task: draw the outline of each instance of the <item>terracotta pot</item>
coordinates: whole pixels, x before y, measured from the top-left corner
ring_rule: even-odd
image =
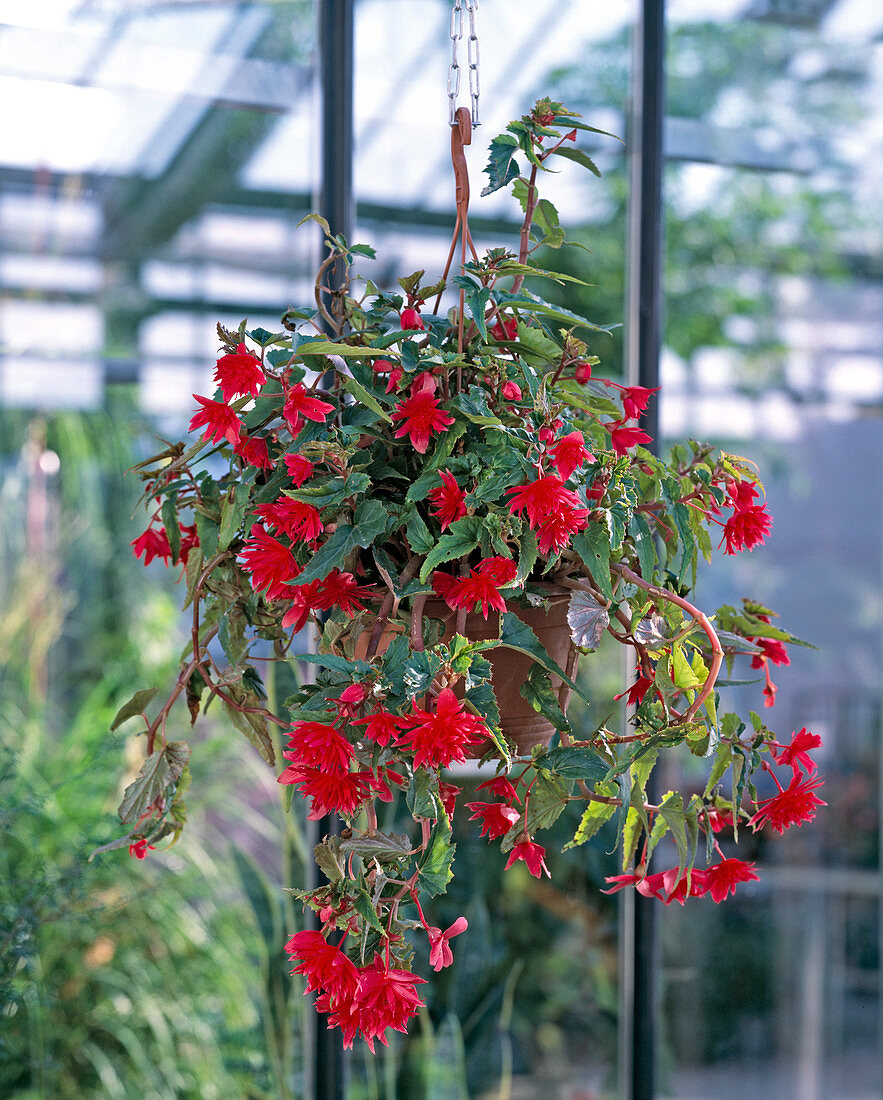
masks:
[[[499,647],[483,654],[492,666],[492,685],[500,708],[502,732],[520,754],[526,754],[535,746],[548,744],[556,729],[521,696],[520,687],[527,680],[534,662],[529,656],[513,649]],[[578,655],[572,641],[566,614],[571,593],[567,589],[549,585],[545,586],[549,595],[549,607],[525,608],[512,604],[508,609],[532,629],[551,658],[572,678],[575,674]],[[492,610],[487,621],[478,612],[467,615],[464,634],[471,642],[499,638],[499,614]],[[446,625],[441,641],[449,641],[456,631],[456,612],[440,600],[428,600],[424,608],[423,616],[440,620]],[[563,710],[567,708],[572,692],[554,674],[551,681]],[[355,655],[362,658],[367,650],[369,631],[359,639]],[[381,638],[378,652],[383,652],[393,637],[393,632],[387,631]],[[483,753],[478,747],[473,755],[477,758]]]

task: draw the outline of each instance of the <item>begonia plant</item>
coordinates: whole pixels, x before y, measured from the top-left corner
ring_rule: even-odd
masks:
[[[755,711],[746,720],[720,710],[719,674],[725,665],[760,671],[766,708],[776,700],[770,665],[787,665],[791,635],[776,625],[772,611],[751,600],[707,615],[692,601],[700,562],[756,549],[770,534],[771,520],[753,463],[693,441],[657,458],[639,421],[654,392],[597,373],[608,330],[545,300],[535,288],[564,277],[537,268],[533,252],[565,241],[555,208],[537,194],[540,174],[562,159],[597,170],[574,140],[589,127],[559,103],[543,100],[492,142],[486,193],[510,185],[525,214],[518,253],[499,247],[465,261],[446,285],[417,270],[390,292],[353,273],[374,251],[328,233],[313,306],[287,311],[281,331],[217,328],[221,346],[211,395],[197,395],[190,440],[171,445],[139,466],[152,519],[133,552],[181,568],[191,638],[173,691],[156,711],[151,688],[125,704],[116,721],[142,715],[148,758],[119,808],[131,854],[141,860],[183,827],[190,745],[166,739],[166,718],[178,700],[196,717],[213,699],[317,819],[337,813],[347,826],[315,849],[323,885],[300,894],[316,926],[293,934],[285,949],[348,1046],[360,1035],[372,1050],[390,1028],[403,1031],[423,1003],[412,961],[414,937],[426,936],[434,971],[450,964],[465,918],[444,930],[431,924],[422,906],[445,889],[455,871],[451,819],[462,813],[492,845],[487,857],[548,875],[541,836],[574,798],[586,805],[571,846],[586,844],[605,824],[621,850],[622,874],[610,878],[610,892],[629,887],[668,903],[707,894],[717,903],[757,875],[753,864],[723,853],[717,834],[801,825],[821,803],[812,752],[820,738],[803,729],[782,743]],[[596,651],[609,635],[633,657],[624,732],[580,726],[578,656]],[[674,750],[709,761],[704,790],[647,797],[648,780],[660,756]],[[526,744],[508,733],[504,673],[515,658],[527,662],[519,681],[505,687],[540,723]],[[272,708],[263,686],[267,661],[291,665],[301,687]],[[564,606],[565,658],[552,657],[533,622]],[[377,802],[402,801],[414,828],[392,835],[378,829]],[[456,768],[481,759],[486,778],[464,806]],[[666,836],[677,863],[651,872],[651,856]],[[767,771],[779,792],[762,798],[753,777]],[[459,298],[442,314],[437,301],[447,288]]]

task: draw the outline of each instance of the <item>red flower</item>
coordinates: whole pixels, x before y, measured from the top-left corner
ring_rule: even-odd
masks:
[[[372,777],[370,781],[371,789],[382,802],[392,802],[395,796],[390,783],[400,788],[405,782],[405,778],[397,772],[388,767],[379,766],[377,770],[377,775]]]
[[[565,488],[563,480],[555,475],[547,475],[507,490],[505,494],[513,497],[509,503],[510,513],[517,514],[526,511],[530,526],[535,529],[551,514],[566,513],[576,513],[579,509],[580,502],[576,493]]]
[[[365,610],[365,606],[360,600],[373,598],[370,586],[360,586],[351,573],[341,571],[335,568],[319,583],[317,606],[322,610],[330,610],[336,607],[341,608],[349,618],[353,618],[356,612]]]
[[[298,767],[313,767],[345,774],[354,758],[353,749],[349,742],[333,725],[312,721],[302,721],[294,724],[287,747],[288,751],[282,753],[283,757],[293,762]]]
[[[352,683],[340,695],[336,701],[332,700],[337,709],[340,718],[352,718],[368,695],[367,689],[361,683]]]
[[[285,582],[294,579],[300,570],[290,549],[267,533],[260,524],[254,524],[251,529],[250,539],[246,542],[239,555],[245,571],[250,573],[253,588],[257,591],[266,590],[267,599],[283,599],[289,597],[293,590]]]
[[[708,821],[713,833],[719,833],[725,828],[731,828],[735,824],[732,812],[712,809],[708,811]]]
[[[396,439],[408,435],[416,451],[422,454],[426,452],[432,434],[447,431],[454,422],[454,418],[439,408],[439,401],[431,391],[414,387],[410,396],[401,402],[392,413],[392,419],[402,419],[403,423],[395,433]]]
[[[802,764],[808,774],[816,770],[816,764],[808,754],[809,750],[820,747],[822,743],[820,736],[812,733],[804,727],[798,732],[792,732],[792,739],[788,747],[775,744],[771,747],[773,757],[778,764],[794,766],[796,762]]]
[[[293,625],[295,634],[304,627],[312,614],[321,609],[321,599],[319,595],[320,581],[314,581],[287,587],[288,593],[293,602],[291,608],[283,615],[282,626],[286,628]]]
[[[569,544],[571,535],[587,526],[589,509],[574,509],[551,513],[537,525],[536,530],[539,549],[542,554],[557,554]]]
[[[384,359],[379,359],[372,362],[372,371],[379,374],[387,373],[396,369],[396,364],[390,360]]]
[[[751,507],[740,512],[734,512],[724,525],[724,535],[721,543],[726,542],[725,554],[733,555],[744,549],[750,551],[762,544],[771,531],[772,519],[767,510],[766,504]]]
[[[353,721],[351,725],[360,726],[365,726],[364,736],[384,748],[392,740],[398,737],[402,730],[407,729],[410,723],[407,718],[400,717],[383,711],[379,711],[366,717]]]
[[[619,700],[626,696],[627,706],[636,707],[640,705],[647,691],[653,685],[654,680],[639,674],[634,684],[624,692],[614,696],[614,700]]]
[[[397,391],[400,382],[404,373],[402,368],[396,366],[390,373],[385,392],[389,394]]]
[[[196,524],[188,525],[180,525],[181,541],[178,560],[186,565],[190,550],[199,546],[199,538]]]
[[[489,802],[475,802],[467,804],[467,808],[474,811],[469,820],[481,821],[481,837],[487,836],[488,840],[494,840],[506,834],[521,817],[519,811],[503,803]]]
[[[294,541],[314,542],[324,529],[318,510],[311,505],[287,496],[282,496],[272,503],[260,505],[253,513],[263,518],[269,525],[274,526]]]
[[[727,897],[728,893],[735,893],[736,887],[739,883],[755,880],[759,881],[759,877],[754,870],[754,864],[735,858],[727,858],[716,864],[707,868],[705,872],[705,879],[706,889],[715,903],[720,903]]]
[[[635,883],[636,890],[645,897],[654,896],[668,905],[675,901],[684,906],[687,896],[702,896],[707,890],[705,879],[705,872],[695,869],[685,869],[679,876],[677,867],[669,870],[640,878]]]
[[[769,668],[769,663],[780,665],[790,665],[790,659],[784,644],[780,641],[774,639],[754,638],[753,642],[761,647],[763,652],[752,657],[751,664],[752,669],[763,669],[765,678],[765,685],[763,692],[765,699],[765,707],[774,706],[777,688],[772,679]],[[761,616],[767,622],[767,616]]]
[[[545,849],[541,846],[528,839],[524,839],[513,847],[504,869],[509,869],[517,860],[524,860],[529,871],[534,877],[541,878],[544,872],[550,878],[550,873],[545,862]]]
[[[505,612],[506,606],[498,590],[500,586],[505,586],[513,580],[517,572],[517,568],[511,560],[498,557],[483,560],[475,570],[471,570],[469,576],[450,580],[442,573],[433,574],[433,584],[438,576],[443,578],[437,590],[450,607],[472,610],[477,602],[481,604],[483,615],[487,620],[490,606],[501,612]]]
[[[652,388],[637,386],[623,387],[622,396],[624,413],[627,419],[637,419],[643,413],[647,406],[651,395],[658,391],[660,387]]]
[[[129,853],[130,857],[140,860],[146,859],[149,851],[155,850],[155,846],[147,844],[146,838],[140,837],[129,844]]]
[[[590,363],[583,361],[578,361],[575,365],[575,379],[579,384],[584,385],[590,381],[592,376],[592,368]]]
[[[611,445],[618,455],[625,455],[629,449],[637,445],[652,442],[652,437],[636,426],[626,426],[620,421],[614,421],[604,425],[611,437]]]
[[[452,523],[466,515],[465,494],[458,484],[455,477],[449,470],[439,471],[442,485],[429,491],[429,498],[435,507],[431,510],[431,514],[438,518],[443,531]]]
[[[468,927],[468,923],[465,917],[461,916],[444,932],[438,927],[427,927],[427,932],[430,944],[430,964],[434,971],[438,972],[453,963],[453,957],[449,942],[451,938],[464,932]]]
[[[425,325],[417,309],[410,307],[406,307],[401,311],[400,318],[401,330],[425,330]]]
[[[585,446],[585,440],[581,432],[575,430],[562,438],[550,448],[555,466],[562,481],[567,481],[573,472],[580,467],[587,461],[594,461],[594,457]]]
[[[414,987],[418,984],[423,984],[425,980],[405,970],[390,969],[377,954],[372,965],[359,970],[360,982],[358,994],[352,1003],[352,1018],[358,1021],[358,1028],[373,1054],[375,1039],[388,1046],[384,1033],[389,1028],[406,1033],[408,1020],[426,1005],[419,997]]]
[[[618,892],[628,886],[635,886],[643,880],[639,874],[623,874],[614,876],[606,876],[605,881],[613,884],[610,889],[600,891],[609,895]]]
[[[171,549],[166,532],[164,527],[156,528],[151,526],[129,544],[133,547],[133,554],[137,559],[144,555],[144,564],[148,566],[155,557],[161,557],[167,566],[171,560]]]
[[[370,792],[373,775],[370,771],[348,772],[344,773],[326,772],[319,768],[290,764],[277,779],[278,783],[295,785],[305,797],[311,799],[311,807],[308,820],[317,820],[331,812],[337,812],[346,817],[352,817]]]
[[[513,341],[517,339],[518,331],[518,322],[516,317],[506,318],[501,317],[489,332],[497,341]]]
[[[820,777],[809,778],[803,776],[795,766],[791,783],[788,788],[779,791],[777,795],[757,803],[758,810],[748,823],[755,831],[767,824],[780,834],[794,824],[800,825],[814,819],[817,807],[828,805],[815,795],[814,790],[823,784],[824,780]]]
[[[325,421],[329,413],[334,412],[334,405],[308,394],[305,387],[301,382],[291,388],[287,395],[283,410],[283,416],[286,421],[293,436],[297,435],[300,430],[302,418],[321,423]]]
[[[462,789],[455,785],[445,782],[440,779],[438,784],[439,792],[439,796],[446,814],[452,818],[456,808],[456,800]]]
[[[339,948],[327,943],[319,931],[306,930],[294,934],[285,945],[285,950],[291,961],[301,960],[290,973],[303,975],[306,980],[306,992],[321,990],[327,995],[329,1004],[337,1002],[349,1002],[356,996],[360,983],[359,969]]]
[[[194,399],[202,406],[190,420],[189,431],[194,431],[205,424],[206,430],[202,438],[220,444],[225,438],[233,447],[238,444],[242,428],[239,418],[227,405],[193,394]]]
[[[504,776],[500,775],[491,780],[486,781],[478,785],[477,790],[482,790],[486,789],[501,798],[510,803],[514,801],[520,802],[521,800],[517,793],[515,786]]]
[[[483,720],[467,712],[450,688],[443,688],[437,697],[434,711],[430,712],[413,706],[412,713],[407,716],[413,728],[399,735],[398,746],[414,754],[414,766],[431,768],[446,767],[453,761],[465,763],[465,748],[472,744],[480,743],[490,736]]]
[[[295,485],[298,488],[308,479],[312,476],[314,469],[314,464],[305,457],[299,454],[284,454],[284,460],[287,470]]]
[[[520,401],[522,396],[521,388],[514,381],[507,381],[502,385],[501,392],[503,398],[509,401]]]
[[[229,402],[234,396],[257,395],[266,380],[260,361],[250,353],[244,343],[239,343],[235,354],[227,354],[217,360],[215,375],[215,381],[222,391],[224,400]]]
[[[274,464],[269,455],[268,447],[266,439],[262,437],[250,437],[244,429],[234,449],[235,453],[249,465],[262,469],[271,469]]]

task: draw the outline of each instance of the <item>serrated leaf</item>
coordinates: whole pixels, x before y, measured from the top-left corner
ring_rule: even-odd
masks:
[[[118,711],[110,727],[111,731],[115,730],[125,721],[132,717],[141,715],[156,694],[158,689],[154,687],[138,690]]]
[[[610,561],[610,548],[609,537],[606,527],[599,523],[591,523],[584,531],[578,532],[572,537],[571,546],[588,568],[595,584],[602,596],[609,602],[613,601],[613,591],[609,565]]]
[[[431,832],[429,842],[418,868],[418,885],[432,897],[444,892],[453,876],[452,867],[456,845],[452,843],[450,823],[447,814],[441,809]]]
[[[340,855],[340,838],[336,836],[326,836],[314,849],[314,857],[317,865],[329,883],[341,882],[346,876],[345,864]]]
[[[146,759],[136,779],[126,787],[118,812],[121,821],[125,824],[133,824],[150,812],[160,801],[168,788],[180,778],[190,756],[191,748],[187,742],[175,741],[167,744]]]
[[[336,355],[346,358],[356,358],[377,357],[377,347],[354,346],[320,339],[310,339],[298,346],[297,351],[298,356],[302,357],[319,355],[324,356]]]
[[[374,396],[370,393],[368,389],[351,376],[341,376],[341,385],[359,402],[369,408],[387,423],[391,423],[391,418]]]
[[[353,905],[358,914],[363,917],[372,928],[385,938],[387,935],[387,931],[379,919],[371,899],[367,893],[363,892],[357,892],[353,898]]]
[[[564,845],[564,851],[584,844],[595,835],[614,814],[618,808],[616,805],[599,801],[590,801],[585,809],[573,838]],[[597,784],[594,792],[609,795],[609,785]]]
[[[442,659],[438,654],[430,650],[413,652],[403,667],[404,684],[408,696],[412,699],[426,691],[442,667]]]
[[[164,497],[161,508],[161,515],[171,551],[172,562],[177,562],[180,553],[181,543],[181,534],[176,504],[177,495],[174,491]]]
[[[644,824],[638,810],[631,804],[628,808],[622,830],[622,869],[624,873],[633,860]]]
[[[528,678],[520,687],[520,694],[533,708],[550,722],[556,729],[566,732],[571,732],[571,726],[560,706],[557,694],[552,686],[550,673],[536,664],[531,667]]]
[[[641,576],[650,583],[654,582],[657,559],[656,543],[647,520],[641,513],[635,513],[632,517],[629,524],[629,534],[633,541],[638,558],[639,567]]]
[[[425,583],[435,567],[444,562],[456,558],[466,557],[478,544],[483,534],[483,525],[478,517],[465,517],[452,523],[445,534],[443,534],[427,556],[420,573],[420,580]]]
[[[481,191],[481,196],[486,196],[507,185],[518,177],[520,173],[518,165],[514,158],[519,148],[518,141],[513,135],[503,133],[492,139],[489,149],[489,162],[483,171],[489,176],[489,182]]]
[[[275,766],[276,761],[274,745],[264,717],[261,713],[244,713],[229,705],[226,701],[222,701],[225,710],[234,727],[242,733],[269,766]],[[231,696],[241,705],[258,707],[260,700],[243,692],[231,690]]]
[[[608,764],[593,750],[587,747],[573,746],[562,746],[551,749],[536,757],[535,766],[540,770],[553,772],[565,779],[576,779],[587,780],[593,783],[603,780],[608,771]]]
[[[350,660],[340,655],[319,653],[317,654],[310,653],[306,654],[289,655],[289,661],[298,661],[317,665],[350,676],[355,680],[371,672],[373,667],[365,660]]]
[[[435,820],[438,814],[437,791],[437,780],[434,774],[422,768],[417,768],[412,777],[406,795],[406,804],[412,817]]]
[[[589,701],[584,692],[549,655],[532,629],[513,612],[506,612],[500,616],[500,645],[517,650],[526,654],[548,671],[555,674],[585,701]]]
[[[570,598],[567,614],[567,620],[570,627],[572,640],[577,647],[593,650],[598,648],[610,620],[608,609],[588,593],[583,591],[574,591]]]
[[[553,155],[561,156],[586,168],[597,177],[601,178],[601,172],[590,158],[584,151],[580,149],[562,145],[552,150]]]
[[[406,536],[413,553],[419,555],[428,555],[435,545],[435,539],[421,515],[414,509],[410,514],[406,524]]]
[[[296,585],[308,583],[314,580],[322,580],[335,568],[340,568],[355,548],[366,548],[385,532],[389,521],[389,514],[381,501],[370,499],[362,502],[356,510],[353,525],[341,524],[319,548],[307,566],[291,584]]]
[[[691,690],[700,686],[704,681],[695,671],[687,657],[682,645],[675,645],[670,658],[671,678],[676,687],[682,691]]]
[[[572,788],[572,782],[551,773],[538,772],[528,804],[526,820],[520,820],[506,833],[501,842],[501,850],[505,853],[521,840],[525,830],[531,835],[552,825],[563,812]]]
[[[245,482],[241,482],[232,487],[223,501],[218,539],[218,549],[222,551],[226,550],[239,532],[249,503],[251,486]]]
[[[380,863],[405,860],[411,857],[411,843],[406,835],[378,833],[355,835],[350,839],[341,840],[340,851],[344,854],[353,854],[367,861],[377,859]]]
[[[658,612],[654,611],[648,616],[642,619],[633,630],[634,639],[650,651],[661,649],[671,641],[666,621]]]

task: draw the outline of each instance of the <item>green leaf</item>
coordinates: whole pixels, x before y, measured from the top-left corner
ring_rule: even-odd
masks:
[[[416,509],[410,511],[405,530],[409,544],[414,554],[419,555],[428,555],[435,545],[435,539],[422,517]]]
[[[438,817],[437,789],[437,780],[434,774],[422,768],[417,768],[412,777],[406,795],[406,804],[412,817],[434,820]]]
[[[181,535],[176,504],[178,494],[171,492],[163,500],[161,508],[163,523],[169,542],[173,562],[177,561],[180,553],[181,541]]]
[[[341,376],[341,384],[357,401],[371,409],[382,419],[391,424],[391,418],[367,388],[360,384],[355,378],[348,376]]]
[[[126,788],[118,811],[120,819],[124,824],[134,824],[161,802],[168,788],[179,780],[190,756],[191,748],[187,742],[175,741],[167,744],[146,759],[136,779]]]
[[[587,780],[594,783],[603,780],[607,774],[609,766],[598,754],[588,747],[570,746],[561,746],[549,750],[535,759],[535,766],[539,769],[553,772],[565,779],[574,779]]]
[[[441,809],[432,830],[427,848],[418,866],[418,885],[432,897],[444,892],[453,875],[452,868],[456,845],[452,843],[450,823],[447,814]]]
[[[345,862],[340,855],[340,836],[326,836],[314,849],[314,857],[316,863],[328,882],[333,884],[342,881],[346,877]]]
[[[505,745],[501,740],[500,725],[501,719],[499,708],[491,683],[479,683],[471,685],[467,683],[465,694],[465,700],[484,721],[488,727],[494,742],[504,755],[508,752]]]
[[[696,672],[691,665],[682,645],[674,645],[670,660],[671,678],[677,688],[683,691],[693,689],[700,686],[704,681]]]
[[[564,851],[584,844],[601,829],[606,822],[613,816],[618,807],[610,803],[597,801],[590,801],[586,807],[573,838],[564,845]],[[616,789],[609,784],[597,783],[594,792],[610,797],[616,795]]]
[[[229,705],[226,701],[222,701],[226,713],[231,722],[246,738],[268,765],[275,766],[276,761],[274,745],[264,715],[259,713],[244,713]],[[230,689],[231,697],[241,705],[256,707],[260,706],[260,699],[245,692]]]
[[[389,514],[385,506],[378,500],[369,499],[362,502],[356,510],[353,525],[341,524],[318,550],[302,573],[291,583],[297,585],[323,579],[335,568],[340,568],[356,548],[366,548],[385,532],[389,521]]]
[[[357,346],[318,339],[320,340],[309,340],[298,346],[297,353],[300,357],[319,355],[326,356],[335,355],[343,357],[363,358],[368,357],[373,358],[377,356],[377,348],[373,347]]]
[[[535,532],[528,527],[521,536],[518,560],[518,571],[513,584],[519,587],[523,586],[534,567],[538,557],[538,544]]]
[[[411,857],[411,844],[407,836],[377,832],[372,834],[356,834],[352,838],[340,841],[340,853],[355,855],[367,861],[376,859],[381,863],[402,861]]]
[[[451,407],[461,412],[472,422],[481,426],[502,426],[502,422],[491,410],[488,405],[486,392],[478,386],[471,386],[467,392],[457,394],[451,403]]]
[[[451,559],[465,557],[479,544],[483,531],[483,526],[479,517],[464,517],[450,525],[447,532],[443,534],[428,555],[420,571],[420,580],[425,583],[435,567],[440,564]]]
[[[335,654],[309,653],[307,654],[289,655],[289,661],[298,661],[313,664],[339,672],[356,679],[371,672],[373,667],[368,662],[361,660],[355,660],[351,661],[344,657]]]
[[[156,694],[158,689],[154,687],[138,690],[118,711],[110,727],[111,731],[115,730],[125,721],[132,717],[141,715]]]
[[[561,156],[586,168],[597,177],[601,178],[601,172],[587,154],[582,150],[564,145],[552,150],[553,155]]]
[[[501,840],[501,849],[504,853],[511,850],[522,838],[525,830],[531,835],[552,825],[563,812],[572,788],[572,782],[550,773],[538,772],[529,800],[526,821],[518,820]]]
[[[231,487],[228,495],[224,498],[221,514],[221,521],[218,538],[218,549],[222,551],[227,550],[231,543],[238,536],[250,499],[251,484],[244,481]]]
[[[520,687],[520,693],[524,699],[528,701],[535,711],[543,715],[555,728],[569,733],[572,728],[560,706],[557,695],[551,683],[551,676],[546,670],[535,664],[531,668],[528,678]]]
[[[353,905],[358,914],[364,918],[370,926],[384,938],[388,935],[384,926],[380,921],[370,897],[366,892],[358,892],[353,897]]]
[[[227,610],[220,619],[218,637],[225,654],[230,664],[234,666],[238,664],[244,656],[248,647],[248,643],[245,632],[246,628],[245,616],[239,608],[234,605]]]
[[[655,572],[657,560],[656,545],[650,526],[646,518],[640,513],[635,513],[632,517],[629,524],[629,534],[633,541],[637,555],[641,576],[650,583],[654,583]]]
[[[488,164],[483,171],[489,176],[489,182],[481,192],[482,197],[488,195],[501,188],[506,186],[520,175],[519,167],[514,158],[519,148],[517,139],[510,134],[503,133],[493,139],[489,148],[489,159]]]
[[[586,530],[577,533],[572,537],[571,546],[589,569],[593,580],[600,593],[608,602],[612,602],[614,597],[610,571],[610,545],[608,532],[605,526],[599,523],[590,523]]]
[[[442,657],[437,653],[430,650],[412,652],[403,669],[405,688],[408,696],[412,699],[426,691],[442,667]]]
[[[499,645],[517,650],[526,654],[548,671],[555,674],[584,700],[589,701],[582,690],[548,654],[532,629],[512,612],[506,612],[500,616],[501,639]]]
[[[644,824],[640,812],[631,804],[628,808],[623,828],[622,841],[622,869],[624,873],[633,860]]]

